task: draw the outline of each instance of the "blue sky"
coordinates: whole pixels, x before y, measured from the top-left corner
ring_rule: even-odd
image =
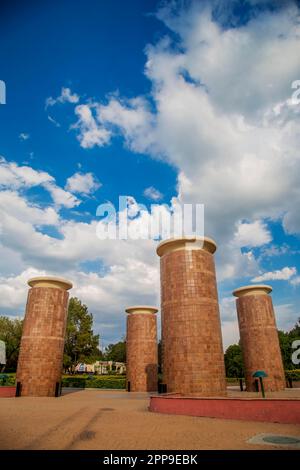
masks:
[[[96,330],[101,334],[103,346],[125,334],[125,308],[131,304],[159,304],[159,261],[155,253],[156,242],[151,240],[101,241],[96,237],[96,209],[100,203],[110,202],[116,205],[121,194],[143,204],[203,203],[205,207],[205,233],[218,243],[216,259],[224,342],[225,346],[239,339],[232,290],[242,285],[259,282],[272,285],[277,322],[280,328],[289,329],[299,318],[300,257],[299,176],[300,105],[292,101],[292,83],[300,78],[299,8],[295,2],[219,1],[186,2],[130,1],[64,1],[58,2],[2,2],[0,14],[0,79],[6,82],[6,105],[0,105],[0,258],[0,314],[23,316],[28,277],[40,274],[65,276],[74,282],[73,294],[82,299],[94,314]],[[135,221],[145,221],[139,212]]]
[[[141,198],[145,187],[164,182],[167,198],[175,194],[176,174],[171,168],[139,155],[133,154],[125,149],[121,140],[115,139],[113,146],[90,149],[88,153],[79,146],[68,126],[74,122],[73,110],[59,106],[49,114],[62,123],[58,130],[48,119],[44,109],[46,97],[60,95],[62,86],[71,88],[84,98],[103,97],[115,90],[128,97],[149,93],[150,83],[143,75],[145,60],[144,49],[147,44],[164,32],[154,15],[157,1],[133,2],[102,2],[96,1],[82,2],[62,1],[58,9],[56,2],[42,2],[30,2],[26,7],[20,2],[8,7],[1,24],[1,79],[7,83],[7,107],[1,107],[1,121],[7,124],[1,127],[1,153],[19,161],[28,162],[35,168],[54,173],[58,184],[63,185],[70,172],[80,163],[84,172],[88,170],[100,175],[106,186],[104,198],[114,200],[117,194],[132,194]],[[21,132],[30,135],[30,139],[24,141],[18,138]],[[143,165],[143,181],[139,176]],[[130,181],[134,177],[136,181],[134,187]],[[131,178],[124,178],[124,170]]]

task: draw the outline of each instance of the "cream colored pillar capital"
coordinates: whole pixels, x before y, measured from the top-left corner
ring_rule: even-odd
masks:
[[[271,291],[272,293],[272,287],[267,285],[247,285],[249,286],[244,286],[237,289],[233,291],[233,295],[236,297],[240,297],[254,295],[268,295]]]
[[[58,288],[62,289],[63,290],[68,290],[72,288],[73,284],[69,281],[65,279],[57,277],[46,276],[43,276],[39,277],[35,277],[28,280],[28,285],[33,288],[37,287]]]
[[[185,237],[181,238],[172,238],[162,241],[157,247],[156,251],[158,256],[162,257],[164,255],[168,253],[180,250],[194,250],[198,249],[198,250],[202,249],[212,254],[216,251],[217,247],[216,243],[213,239],[206,237]]]
[[[129,307],[124,311],[129,314],[156,314],[158,311],[157,307],[149,306],[137,305],[139,306],[133,306]]]

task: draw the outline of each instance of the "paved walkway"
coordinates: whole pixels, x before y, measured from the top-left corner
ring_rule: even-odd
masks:
[[[147,394],[129,393],[122,391],[108,391],[84,390],[65,394],[59,398],[1,398],[0,403],[0,449],[194,449],[274,449],[274,446],[263,446],[247,443],[248,439],[262,433],[272,433],[300,437],[300,426],[268,423],[257,423],[240,421],[155,414],[147,410],[149,401]]]

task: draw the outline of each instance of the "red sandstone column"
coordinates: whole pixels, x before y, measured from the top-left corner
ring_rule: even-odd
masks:
[[[130,382],[130,391],[135,392],[144,392],[157,391],[157,369],[158,365],[157,332],[156,314],[158,309],[154,307],[144,306],[135,306],[125,309],[128,314],[127,319],[126,357],[126,369],[127,383]]]
[[[213,254],[217,248],[214,241],[208,238],[186,238],[180,239],[171,239],[161,242],[157,248],[157,253],[161,258],[161,283],[163,383],[167,384],[167,392],[201,396],[224,396],[226,392],[225,370],[215,270]]]
[[[263,370],[269,375],[264,380],[265,391],[276,391],[285,389],[285,378],[278,336],[271,297],[268,295],[272,290],[271,286],[261,285],[253,285],[239,288],[232,293],[237,297],[236,303],[241,341],[245,370],[246,387],[247,391],[255,391],[253,373],[258,370]]]
[[[61,382],[65,332],[66,328],[68,299],[69,295],[67,291],[73,287],[71,283],[63,279],[52,277],[39,277],[28,280],[28,283],[31,288],[28,293],[27,303],[22,335],[20,351],[18,362],[17,375],[16,381],[21,383],[21,396],[55,396],[56,383]]]

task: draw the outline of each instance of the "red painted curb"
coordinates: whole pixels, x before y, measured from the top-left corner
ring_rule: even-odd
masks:
[[[273,422],[289,424],[300,424],[300,399],[279,399],[215,398],[181,397],[169,395],[163,397],[151,396],[149,410],[153,412],[191,416],[241,420],[250,421]]]
[[[0,389],[0,398],[8,398],[15,397],[16,390],[15,386],[1,386]]]

